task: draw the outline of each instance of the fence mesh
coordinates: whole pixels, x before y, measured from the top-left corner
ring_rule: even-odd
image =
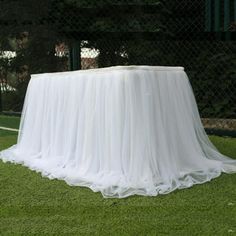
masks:
[[[27,85],[30,79],[30,74],[37,73],[85,69],[118,65],[149,65],[172,66],[183,66],[189,76],[197,101],[201,117],[205,119],[205,125],[209,124],[216,119],[217,127],[236,130],[236,45],[234,32],[236,28],[236,1],[232,0],[219,1],[205,0],[122,0],[99,0],[94,1],[80,0],[43,0],[39,1],[33,0],[0,0],[0,83],[1,87],[0,110],[17,112],[21,111]],[[228,126],[226,120],[230,121]]]

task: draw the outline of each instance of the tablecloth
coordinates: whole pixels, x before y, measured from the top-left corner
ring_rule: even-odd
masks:
[[[121,198],[136,194],[150,196],[169,193],[175,190],[206,182],[218,176],[223,172],[229,173],[236,172],[236,161],[220,153],[210,141],[202,125],[191,85],[183,67],[139,66],[114,66],[105,68],[64,72],[33,74],[29,83],[22,114],[17,144],[0,153],[0,158],[5,161],[23,164],[49,178],[65,180],[69,185],[90,187],[94,192],[100,191],[104,197],[114,197]]]

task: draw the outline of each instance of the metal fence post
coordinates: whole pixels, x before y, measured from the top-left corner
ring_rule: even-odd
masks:
[[[226,40],[230,40],[230,36],[231,36],[229,31],[230,17],[230,0],[224,0],[224,31],[226,35]]]
[[[220,0],[215,0],[215,4],[214,15],[215,15],[214,19],[215,17],[214,22],[214,30],[215,32],[219,32],[220,30],[220,17],[221,19],[220,14]]]
[[[206,0],[205,11],[205,31],[207,31],[207,32],[211,31],[212,25],[212,0]]]
[[[234,0],[234,16],[233,17],[235,23],[236,20],[236,0]]]
[[[69,54],[70,52],[69,58],[70,56],[69,62],[70,66],[70,70],[77,70],[81,69],[81,52],[80,41],[75,41],[72,45],[70,49],[70,50]]]

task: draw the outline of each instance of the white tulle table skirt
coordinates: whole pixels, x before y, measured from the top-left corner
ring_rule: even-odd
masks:
[[[100,191],[104,197],[126,197],[135,194],[153,196],[160,194],[166,194],[176,189],[185,188],[208,181],[218,176],[223,172],[236,172],[236,161],[220,154],[209,140],[202,126],[192,89],[187,76],[182,67],[132,66],[118,66],[105,68],[81,71],[34,74],[29,83],[24,105],[17,144],[0,153],[2,160],[22,164],[41,173],[49,178],[56,178],[66,181],[69,185],[84,186],[88,187],[94,191]]]

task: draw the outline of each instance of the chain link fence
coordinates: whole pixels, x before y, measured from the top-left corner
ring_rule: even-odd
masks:
[[[119,65],[149,65],[172,66],[184,66],[193,88],[204,125],[207,129],[236,131],[236,44],[235,40],[236,20],[236,0],[230,0],[142,0],[100,0],[94,1],[76,0],[43,0],[39,1],[33,0],[0,0],[0,83],[1,87],[0,110],[7,112],[21,112],[26,89],[30,78],[30,74],[38,73],[86,69]]]

